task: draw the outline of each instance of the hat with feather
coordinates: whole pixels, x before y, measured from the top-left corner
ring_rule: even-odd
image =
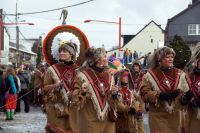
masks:
[[[58,26],[51,30],[48,34],[44,40],[43,45],[43,52],[46,62],[50,65],[51,65],[58,62],[59,58],[58,54],[61,49],[67,50],[70,54],[72,54],[73,59],[71,60],[76,61],[78,62],[76,63],[80,65],[83,63],[85,56],[84,57],[85,51],[88,47],[89,49],[89,43],[87,38],[83,32],[81,30],[74,26],[68,25],[61,25],[63,26]]]

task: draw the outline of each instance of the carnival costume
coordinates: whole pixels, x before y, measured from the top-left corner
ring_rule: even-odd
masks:
[[[134,61],[132,65],[132,69],[131,74],[134,86],[133,94],[137,102],[138,100],[139,104],[139,110],[140,111],[136,112],[135,118],[136,117],[137,132],[140,133],[144,133],[144,125],[143,118],[142,114],[143,114],[145,109],[145,105],[140,95],[140,90],[142,82],[144,78],[144,74],[146,74],[142,71],[142,67],[141,64],[139,60],[135,60],[137,61]],[[133,65],[137,65],[139,67],[139,71],[138,72],[134,71],[133,67],[135,66]]]
[[[189,133],[198,133],[200,130],[199,123],[200,125],[200,69],[197,67],[196,67],[190,75],[191,83],[192,93],[193,91],[194,96],[190,102],[189,111],[189,115],[188,119],[189,125],[188,124],[189,129]],[[198,59],[197,60],[197,66],[199,62],[200,62],[200,58]]]
[[[73,90],[74,80],[76,76],[75,71],[79,65],[75,64],[77,55],[79,53],[78,64],[82,64],[84,51],[86,49],[89,47],[88,41],[85,35],[77,28],[73,26],[68,25],[66,26],[59,26],[53,29],[47,36],[44,41],[43,51],[45,59],[49,65],[51,65],[48,69],[45,74],[44,83],[44,87],[45,107],[47,115],[47,122],[46,131],[52,133],[59,133],[76,132],[77,128],[76,121],[76,112],[71,106],[70,108],[71,99],[70,95]],[[58,54],[60,49],[63,49],[69,52],[72,56],[72,61],[59,60]]]
[[[137,133],[136,115],[136,111],[137,113],[139,109],[139,103],[136,99],[135,95],[133,93],[133,89],[134,89],[130,71],[127,69],[125,69],[120,71],[115,75],[116,79],[116,85],[119,86],[121,95],[120,102],[122,106],[117,106],[117,114],[116,129],[116,133]],[[122,81],[122,78],[126,78],[127,79],[126,81]]]
[[[111,98],[111,90],[114,86],[114,80],[112,75],[108,72],[107,72],[105,67],[103,68],[97,67],[96,64],[102,57],[106,55],[105,49],[101,48],[90,48],[86,53],[86,58],[87,62],[85,64],[86,66],[82,68],[77,71],[77,78],[75,81],[73,96],[74,100],[73,101],[74,105],[78,110],[78,125],[79,133],[115,133],[115,122],[108,118],[110,118],[109,112],[112,108],[110,103],[109,101]]]
[[[155,62],[155,64],[145,75],[141,88],[141,95],[144,101],[144,102],[149,103],[149,124],[151,133],[180,133],[183,131],[182,127],[181,112],[180,110],[183,104],[185,104],[182,99],[185,99],[185,95],[182,93],[189,94],[189,87],[190,89],[189,79],[186,74],[182,71],[174,67],[171,67],[167,68],[158,66],[158,62],[159,62],[168,54],[172,54],[175,56],[173,49],[167,47],[163,47],[163,48],[157,50],[154,54],[154,58],[152,58],[152,62],[151,63]]]

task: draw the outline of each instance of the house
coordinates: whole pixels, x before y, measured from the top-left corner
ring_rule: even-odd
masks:
[[[18,52],[19,50],[19,56],[20,62],[22,62],[26,64],[30,64],[34,66],[36,65],[36,60],[37,54],[31,51],[32,45],[33,47],[34,40],[30,41],[32,40],[20,40],[19,48]],[[12,62],[10,63],[15,64],[16,62],[17,51],[16,47],[16,43],[15,42],[11,42],[10,40],[9,45],[9,62]]]
[[[179,36],[183,37],[182,38],[190,47],[191,48],[195,47],[195,46],[199,41],[200,43],[200,0],[192,0],[192,4],[189,4],[187,8],[178,14],[168,20],[167,25],[165,31],[165,41],[167,42],[171,42],[176,34]]]
[[[108,51],[107,54],[109,56],[110,56],[115,52],[117,53],[117,57],[122,58],[123,58],[123,51],[127,48],[132,51],[130,52],[138,51],[136,52],[140,55],[138,56],[143,56],[148,53],[151,52],[152,52],[160,46],[160,44],[164,43],[164,32],[162,28],[152,20],[139,31],[136,35],[131,35],[133,36],[128,35],[128,41],[123,41],[126,42],[122,47],[122,51],[119,52],[118,49]],[[124,40],[127,40],[126,37],[127,39],[126,35],[123,35]]]

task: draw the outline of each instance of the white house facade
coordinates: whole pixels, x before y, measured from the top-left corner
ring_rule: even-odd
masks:
[[[149,23],[142,29],[126,44],[125,43],[121,50],[126,50],[126,48],[132,52],[136,51],[139,55],[140,56],[142,56],[150,52],[152,53],[154,50],[163,45],[164,45],[164,32],[162,28],[157,24],[153,21],[152,21]],[[108,51],[107,55],[109,56],[116,52],[117,57],[122,57],[123,55],[123,51],[119,54],[118,50],[111,50],[113,51]]]

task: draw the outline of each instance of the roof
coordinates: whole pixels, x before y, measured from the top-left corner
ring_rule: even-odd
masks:
[[[20,39],[19,50],[20,51],[34,55],[38,55],[37,54],[31,51],[31,49],[33,45],[33,43],[26,41],[21,41]],[[9,44],[9,48],[16,49],[16,43],[15,42],[11,42],[10,40]]]
[[[169,23],[170,22],[183,14],[187,12],[195,7],[200,4],[200,1],[198,1],[192,4],[188,5],[188,7],[173,17],[169,19],[168,19],[167,23],[166,30],[167,31]]]
[[[163,33],[164,31],[161,27],[161,25],[159,25],[152,20],[147,24],[138,32],[136,32],[138,33],[134,35],[134,36],[131,40],[134,38],[139,34],[147,27],[152,23],[153,23],[160,28]],[[127,46],[125,45],[129,43],[128,42],[121,47],[123,48],[125,46]],[[116,50],[118,49],[114,49],[112,50],[107,51],[109,52],[113,51]],[[122,34],[122,36],[123,36],[123,35]]]

